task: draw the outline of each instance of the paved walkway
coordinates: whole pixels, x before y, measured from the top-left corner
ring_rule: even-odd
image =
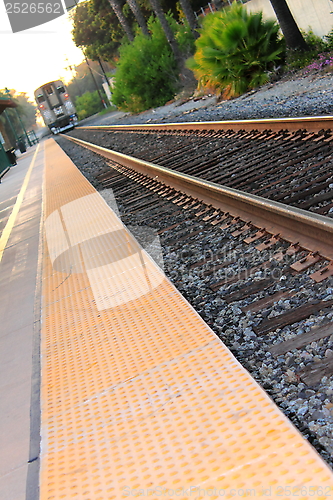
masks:
[[[36,450],[31,445],[30,412],[32,393],[32,380],[35,376],[34,367],[34,336],[38,334],[38,325],[35,321],[39,311],[35,311],[35,297],[42,196],[43,153],[35,154],[37,147],[31,149],[18,160],[18,165],[14,167],[3,177],[0,187],[1,236],[0,241],[0,276],[1,290],[0,313],[1,322],[0,329],[0,447],[0,499],[5,500],[26,500],[26,483],[30,460],[34,462]],[[37,433],[37,454],[38,456],[39,441]]]
[[[182,103],[179,101],[175,101],[169,104],[143,112],[138,115],[133,115],[140,117],[145,122],[167,119],[172,120],[172,118],[183,114],[191,113],[198,110],[207,108],[216,104],[217,100],[216,96],[209,96],[196,100],[191,99],[186,102]],[[79,126],[112,125],[117,123],[124,118],[127,118],[131,119],[131,114],[119,111],[115,111],[101,116],[97,114],[81,121],[80,121]]]

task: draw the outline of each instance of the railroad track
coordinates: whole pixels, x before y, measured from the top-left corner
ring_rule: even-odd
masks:
[[[163,166],[226,186],[323,215],[333,213],[333,165],[331,144],[333,137],[329,128],[333,125],[329,119],[310,119],[306,120],[276,120],[272,122],[261,120],[254,122],[223,122],[219,125],[197,124],[182,124],[150,126],[85,127],[76,131],[73,135],[87,141]]]
[[[101,192],[113,206],[117,205],[123,222],[128,225],[145,248],[156,256],[167,275],[223,341],[330,464],[332,465],[333,441],[332,437],[333,421],[333,326],[332,322],[333,286],[332,242],[333,238],[333,221],[329,218],[242,193],[202,180],[193,179],[178,172],[173,174],[165,169],[139,162],[121,155],[99,150],[99,154],[108,155],[107,166],[92,153],[85,152],[85,163],[100,163],[94,179]],[[298,148],[305,144],[309,163],[316,165],[321,157],[322,167],[330,161],[329,146],[331,139],[330,132],[243,132],[238,135],[238,148],[248,151],[248,143],[254,141],[257,149],[264,138],[280,143],[285,151],[294,151],[289,141]],[[234,132],[226,132],[222,141],[219,131],[200,133],[201,146],[209,144],[211,149],[227,138],[234,138]],[[150,153],[143,130],[137,137],[131,129],[131,150],[136,148],[133,139],[139,141],[140,156]],[[174,152],[179,154],[179,135],[174,132],[162,133],[163,143],[168,142]],[[181,131],[186,144],[181,152],[183,169],[194,133]],[[77,164],[80,146],[67,143],[61,138],[61,144]],[[122,132],[114,132],[107,140],[115,142]],[[96,146],[90,145],[91,150],[97,152]],[[317,157],[310,160],[310,151]],[[195,155],[202,156],[202,150]]]

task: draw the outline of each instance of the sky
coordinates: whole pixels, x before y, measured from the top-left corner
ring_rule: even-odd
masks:
[[[10,25],[3,1],[0,0],[0,78],[0,89],[9,88],[21,92],[26,92],[32,101],[35,89],[50,81],[61,79],[67,81],[71,79],[71,71],[64,69],[70,65],[77,65],[84,59],[81,50],[75,46],[71,36],[72,25],[68,13],[40,26],[16,33],[12,33]]]

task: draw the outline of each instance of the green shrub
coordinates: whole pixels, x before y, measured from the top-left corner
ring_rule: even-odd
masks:
[[[201,36],[196,40],[196,52],[193,58],[189,59],[187,64],[197,77],[200,86],[210,87],[224,92],[225,97],[232,97],[240,95],[269,81],[270,72],[274,71],[276,66],[283,62],[285,55],[285,45],[284,40],[280,38],[278,24],[272,21],[263,21],[261,13],[248,13],[242,5],[234,3],[231,7],[209,15],[204,18],[202,27],[199,31]]]
[[[187,58],[195,53],[195,40],[188,24],[186,20],[184,20],[180,23],[177,23],[171,15],[167,15],[168,21],[173,31],[180,50],[183,56],[183,57]]]
[[[332,51],[333,51],[333,29],[324,37],[327,45],[327,50]]]
[[[327,41],[326,43],[324,39],[317,35],[316,36],[310,28],[308,32],[306,32],[302,31],[302,34],[309,48],[309,51],[312,52],[319,53],[324,51],[327,50],[328,46]]]
[[[333,49],[333,44],[331,48],[330,46],[329,35],[327,35],[326,40],[314,34],[310,28],[308,32],[302,31],[302,34],[308,46],[309,50],[305,51],[294,50],[288,49],[287,53],[286,62],[286,70],[298,70],[304,68],[308,66],[322,53]]]
[[[140,33],[136,36],[133,42],[120,48],[120,56],[117,66],[113,91],[112,101],[119,109],[137,113],[155,107],[163,105],[168,101],[173,98],[178,89],[178,74],[175,60],[160,24],[157,19],[150,19],[148,24],[152,37],[146,37]],[[193,45],[193,37],[189,29],[183,25],[179,25],[168,16],[169,21],[182,51],[188,53]]]
[[[76,98],[75,103],[76,108],[79,120],[83,119],[99,112],[104,109],[104,107],[100,99],[97,90],[93,92],[85,92],[83,95]]]

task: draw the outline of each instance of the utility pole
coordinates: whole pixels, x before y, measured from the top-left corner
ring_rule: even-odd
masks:
[[[105,109],[106,107],[107,109],[107,105],[104,100],[99,88],[96,80],[93,74],[92,68],[91,68],[88,60],[86,56],[84,55],[85,60],[88,67],[93,80],[97,91],[101,101]]]
[[[98,56],[98,59],[97,59],[103,74],[105,79],[106,83],[108,83],[108,78],[104,69],[100,58]]]

